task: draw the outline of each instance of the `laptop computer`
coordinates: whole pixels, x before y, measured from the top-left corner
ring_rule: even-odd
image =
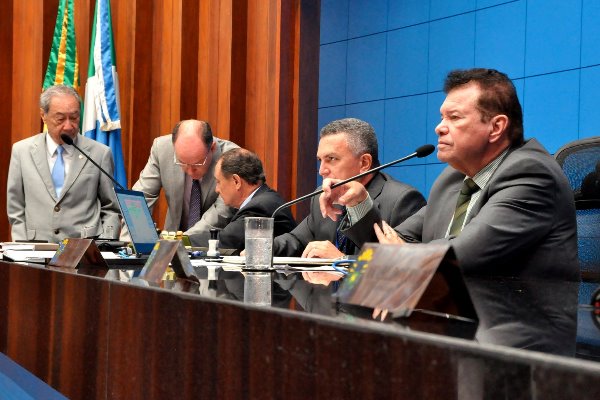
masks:
[[[142,261],[139,265],[143,265],[147,257],[152,251],[155,244],[159,239],[152,217],[144,196],[144,192],[114,188],[115,192],[124,221],[128,229],[131,239],[134,251],[138,260]],[[125,261],[129,259],[116,260],[117,261]]]

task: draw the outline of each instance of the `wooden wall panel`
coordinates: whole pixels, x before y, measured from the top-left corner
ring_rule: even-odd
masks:
[[[13,37],[14,33],[13,22],[13,2],[8,2],[3,7],[0,16],[0,47],[2,45],[3,55],[0,59],[0,75],[6,79],[0,79],[0,120],[4,122],[5,129],[11,130],[0,135],[0,171],[4,171],[0,176],[0,190],[4,190],[0,195],[0,239],[8,237],[9,229],[6,213],[6,190],[7,176],[11,151],[12,137],[14,130],[13,122],[12,80],[5,77],[12,77],[13,65]],[[0,345],[2,345],[2,339],[0,336]]]
[[[316,172],[317,86],[319,43],[319,1],[309,0],[111,0],[112,20],[120,88],[123,152],[130,187],[136,180],[147,161],[153,138],[169,133],[177,120],[194,118],[210,121],[216,135],[233,141],[258,153],[264,163],[269,182],[286,200],[314,189]],[[10,135],[2,136],[2,167],[5,172],[0,180],[0,190],[5,193],[9,154],[12,143],[38,132],[41,126],[37,104],[50,49],[59,0],[10,0],[2,13],[0,27],[0,47],[9,50],[0,65],[0,72],[13,78],[0,83],[6,106],[1,112],[10,127]],[[95,0],[74,0],[82,96],[86,83],[89,53],[90,32],[94,13]],[[5,212],[5,195],[0,200],[0,240],[8,240],[10,231]],[[166,209],[164,198],[154,214],[159,226],[163,223]],[[298,209],[301,218],[305,210]],[[303,171],[299,179],[296,171]]]

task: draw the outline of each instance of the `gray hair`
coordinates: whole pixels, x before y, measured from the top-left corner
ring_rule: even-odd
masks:
[[[43,111],[46,115],[48,113],[51,101],[53,97],[58,96],[68,95],[72,96],[77,99],[77,100],[81,106],[81,99],[77,91],[73,87],[64,85],[56,85],[48,87],[46,90],[44,90],[40,96],[39,106]]]
[[[345,133],[349,147],[355,156],[359,156],[363,154],[370,154],[372,157],[372,167],[376,167],[380,165],[378,157],[378,141],[373,127],[368,123],[356,118],[346,118],[335,120],[324,126],[320,132],[320,138],[341,133]]]

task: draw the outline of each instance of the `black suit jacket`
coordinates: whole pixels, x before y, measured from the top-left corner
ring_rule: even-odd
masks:
[[[367,188],[375,206],[379,211],[384,220],[392,226],[396,226],[423,207],[426,203],[424,197],[414,188],[398,181],[383,173],[377,173],[372,180],[368,183]],[[335,244],[337,222],[322,217],[319,205],[318,196],[311,198],[310,214],[290,233],[275,237],[273,246],[274,256],[300,256],[308,243],[312,241],[329,241]]]
[[[219,232],[219,247],[222,248],[242,250],[245,248],[245,217],[270,217],[277,207],[285,203],[279,194],[264,183],[258,190],[247,204],[236,212],[229,223]],[[289,209],[280,210],[275,216],[274,229],[274,237],[289,232],[296,227],[296,223]]]

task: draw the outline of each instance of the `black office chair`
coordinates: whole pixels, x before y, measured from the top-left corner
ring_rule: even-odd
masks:
[[[570,183],[573,190],[577,212],[578,240],[579,260],[583,279],[589,278],[596,281],[600,281],[600,136],[570,142],[559,149],[554,157],[562,168]]]

